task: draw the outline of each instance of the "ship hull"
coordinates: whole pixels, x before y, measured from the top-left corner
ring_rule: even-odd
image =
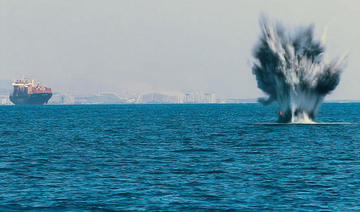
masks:
[[[33,94],[17,96],[10,96],[10,101],[16,105],[40,105],[47,104],[49,100],[52,96],[52,93],[36,93],[38,94]]]

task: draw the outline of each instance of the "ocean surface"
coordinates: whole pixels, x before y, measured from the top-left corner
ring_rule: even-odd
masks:
[[[20,210],[39,211],[203,211],[211,210],[218,211],[355,211],[360,211],[360,104],[328,104],[322,106],[318,115],[318,120],[322,124],[312,125],[275,125],[278,111],[275,106],[265,107],[255,104],[211,105],[119,105],[29,106],[0,106],[0,211],[16,211]]]

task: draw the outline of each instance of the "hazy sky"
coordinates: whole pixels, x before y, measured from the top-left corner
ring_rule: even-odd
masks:
[[[220,96],[242,98],[254,98],[262,95],[256,85],[255,77],[251,74],[251,53],[260,33],[258,22],[259,15],[263,13],[290,26],[314,23],[319,39],[323,30],[327,27],[327,49],[330,57],[339,56],[346,51],[350,52],[348,66],[343,75],[340,87],[329,97],[333,99],[360,99],[360,26],[360,0],[310,0],[306,1],[274,0],[113,0],[0,0],[0,79],[14,79],[25,76],[37,79],[54,90],[75,95],[104,92],[115,92],[121,95],[130,94],[137,94],[148,91],[169,91],[198,90],[208,92],[214,92]]]

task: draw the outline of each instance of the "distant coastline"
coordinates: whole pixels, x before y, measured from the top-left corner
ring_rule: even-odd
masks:
[[[153,103],[149,102],[150,103],[125,103],[127,102],[121,103],[113,103],[109,102],[109,103],[104,102],[98,103],[69,103],[71,104],[64,103],[58,104],[60,103],[50,103],[46,105],[54,106],[58,105],[69,106],[74,105],[72,106],[79,105],[232,105],[236,104],[240,105],[249,104],[262,104],[260,103],[255,101],[251,101],[247,102],[245,101],[243,102],[235,102],[209,103],[161,103],[157,102]],[[360,100],[341,100],[337,101],[325,101],[324,104],[354,104],[360,103]],[[15,105],[4,100],[0,101],[0,106],[11,106]]]
[[[256,98],[231,98],[218,96],[216,93],[210,92],[197,91],[189,90],[174,92],[146,92],[141,94],[125,97],[114,92],[106,92],[97,94],[79,95],[75,95],[58,92],[54,92],[53,97],[49,100],[49,105],[86,105],[109,104],[251,104],[258,103]],[[12,105],[9,99],[9,95],[11,91],[11,80],[0,80],[0,105]],[[360,99],[331,99],[329,100],[325,100],[325,103],[360,103]]]

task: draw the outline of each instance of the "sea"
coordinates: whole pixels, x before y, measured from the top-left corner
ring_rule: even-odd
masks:
[[[0,106],[0,211],[211,211],[360,211],[360,103],[327,103],[322,105],[318,114],[317,124],[276,124],[278,110],[276,106],[264,107],[258,104],[222,104],[124,105]]]

